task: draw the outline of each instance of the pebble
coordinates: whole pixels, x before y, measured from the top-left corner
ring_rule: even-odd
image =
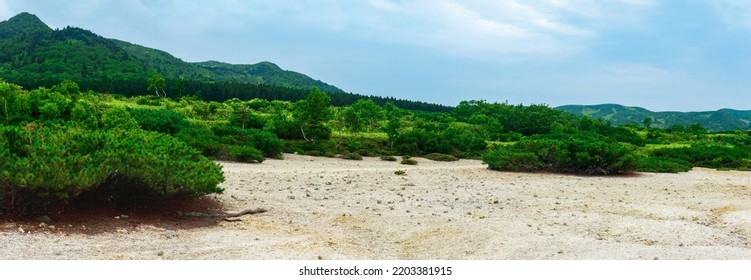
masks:
[[[164,236],[168,239],[174,238],[178,236],[177,235],[176,231],[172,230],[167,230],[166,232],[165,230]]]

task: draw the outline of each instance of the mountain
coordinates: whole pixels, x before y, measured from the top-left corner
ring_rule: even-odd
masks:
[[[108,81],[144,81],[157,73],[168,79],[181,79],[204,82],[224,82],[266,85],[308,90],[314,86],[331,93],[344,93],[341,89],[296,72],[284,70],[269,61],[248,65],[236,65],[212,61],[195,63],[186,62],[166,52],[118,40],[105,38],[85,29],[70,27],[54,30],[49,27],[36,16],[28,13],[22,13],[0,23],[0,78],[29,88],[52,85],[66,79],[75,81],[82,84],[101,83]]]
[[[600,105],[567,105],[556,108],[574,114],[604,119],[616,125],[627,124],[632,124],[641,125],[646,118],[652,118],[653,122],[651,126],[659,128],[668,128],[675,125],[686,125],[697,123],[711,131],[729,131],[738,129],[745,130],[751,129],[751,111],[743,111],[728,109],[723,109],[715,111],[693,112],[676,112],[672,111],[660,112],[655,112],[639,107],[630,107],[614,104],[604,104]]]
[[[54,30],[50,28],[35,16],[27,13],[22,13],[6,21],[0,23],[0,77],[8,81],[23,85],[35,84],[44,85],[55,84],[66,79],[77,81],[92,79],[121,79],[147,76],[155,72],[109,40],[88,31],[78,28],[67,27],[60,30]]]

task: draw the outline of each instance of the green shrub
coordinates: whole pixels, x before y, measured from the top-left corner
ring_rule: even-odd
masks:
[[[524,139],[512,145],[500,147],[484,155],[483,159],[491,169],[498,170],[521,171],[544,170],[549,171],[590,175],[599,174],[625,173],[635,170],[635,157],[632,153],[633,148],[627,144],[612,142],[594,135],[582,134],[574,134],[572,135],[547,135]]]
[[[404,170],[397,170],[393,173],[396,175],[398,175],[402,176],[406,175],[406,171]]]
[[[642,172],[674,173],[690,171],[693,168],[692,164],[684,160],[678,159],[663,158],[653,157],[642,157],[637,160],[636,165],[636,170]]]
[[[363,159],[362,155],[361,155],[357,153],[345,153],[343,156],[344,159],[353,160],[361,160]]]
[[[291,153],[295,153],[308,154],[312,151],[318,151],[314,154],[319,154],[318,156],[334,157],[335,155],[339,154],[337,147],[337,143],[333,140],[321,140],[310,142],[302,140],[286,140],[284,142],[285,146],[284,151]]]
[[[266,124],[266,120],[258,115],[254,114],[247,109],[243,108],[232,112],[233,113],[229,120],[231,125],[239,127],[245,129],[249,128],[262,129]]]
[[[183,127],[187,125],[187,121],[185,120],[184,116],[174,111],[168,110],[140,109],[129,109],[129,114],[134,118],[141,128],[145,130],[159,132],[174,135]]]
[[[520,172],[521,171],[532,171],[542,169],[543,164],[534,152],[515,152],[501,147],[484,154],[482,158],[485,163],[487,163],[489,168],[493,170],[510,171]]]
[[[155,196],[164,197],[218,193],[223,190],[218,186],[224,179],[221,167],[182,142],[168,135],[135,129],[129,130],[99,130],[93,131],[70,125],[44,125],[28,124],[22,128],[16,127],[0,126],[0,164],[2,168],[0,198],[6,199],[1,203],[14,208],[38,207],[54,201],[69,201],[83,193],[103,187],[114,178],[136,182]]]
[[[255,162],[262,163],[265,159],[264,155],[258,150],[252,147],[246,146],[230,146],[229,151],[229,159],[234,161],[245,162]]]
[[[161,106],[162,100],[163,99],[157,96],[150,95],[148,96],[141,96],[137,98],[136,99],[136,103],[140,105],[155,106]]]
[[[192,124],[180,130],[175,136],[177,138],[194,148],[202,152],[204,156],[220,158],[227,155],[227,151],[226,145],[222,144],[222,139],[216,135],[209,127],[198,124]]]
[[[700,142],[691,144],[689,147],[667,148],[658,149],[650,152],[650,157],[654,157],[674,159],[679,159],[690,163],[694,166],[715,168],[750,169],[751,165],[748,160],[751,156],[751,152],[745,149],[727,145],[721,145],[713,143]]]
[[[239,127],[228,125],[214,125],[211,129],[219,138],[222,143],[226,145],[234,145],[251,146],[263,152],[264,155],[268,157],[276,158],[280,157],[283,150],[284,145],[283,141],[270,132],[252,128],[244,129]]]
[[[281,158],[284,146],[284,142],[272,133],[263,130],[255,129],[247,129],[244,133],[244,137],[246,137],[248,141],[248,145],[251,145],[255,148],[263,152],[263,156],[274,158]]]
[[[184,143],[166,134],[136,130],[108,132],[105,136],[104,148],[105,156],[101,160],[100,164],[114,166],[116,174],[145,182],[148,187],[165,197],[180,195],[200,195],[212,193],[219,193],[224,190],[217,185],[225,179],[220,166]]]
[[[397,161],[397,158],[393,156],[381,156],[380,159],[386,161]]]
[[[404,159],[399,163],[406,165],[416,165],[419,163],[416,160],[409,158],[405,159]]]
[[[99,125],[99,121],[97,116],[98,112],[94,110],[94,105],[90,102],[82,99],[77,101],[71,111],[71,121],[77,122],[77,123],[85,128],[90,129],[97,129]]]
[[[102,116],[103,129],[121,129],[126,130],[139,128],[137,121],[131,117],[129,113],[124,108],[115,107],[105,110]]]
[[[452,155],[451,155],[436,153],[432,153],[423,156],[424,158],[435,161],[444,161],[446,162],[457,161],[460,159],[456,157]]]

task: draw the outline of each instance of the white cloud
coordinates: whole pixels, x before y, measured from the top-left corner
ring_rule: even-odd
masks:
[[[344,36],[354,36],[366,40],[424,47],[460,56],[481,58],[530,56],[565,56],[587,49],[589,40],[597,37],[605,29],[643,16],[646,10],[653,6],[653,0],[624,0],[608,2],[585,0],[536,0],[526,1],[508,0],[492,1],[470,0],[465,1],[445,0],[400,1],[386,0],[370,0],[367,5],[351,4],[318,4],[314,7],[306,6],[307,15],[304,19],[310,23],[339,32]]]

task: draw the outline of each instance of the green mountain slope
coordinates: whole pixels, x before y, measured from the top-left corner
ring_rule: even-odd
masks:
[[[254,81],[260,84],[268,84],[294,88],[310,88],[311,85],[328,92],[343,92],[342,90],[318,80],[314,80],[307,76],[291,71],[284,70],[270,62],[262,62],[250,65],[241,65],[231,64],[214,61],[194,63],[202,69],[207,70],[223,81],[234,82],[239,82]]]
[[[53,30],[33,15],[26,13],[22,13],[8,20],[0,23],[0,78],[23,85],[32,84],[49,85],[66,79],[78,81],[87,80],[100,80],[127,79],[137,77],[144,77],[155,73],[144,64],[131,56],[111,41],[84,29],[69,27],[59,30]]]
[[[625,124],[634,124],[641,125],[644,120],[649,117],[653,119],[652,127],[663,128],[668,128],[675,125],[686,125],[697,123],[711,131],[747,130],[751,129],[751,111],[743,111],[727,109],[723,109],[715,111],[695,112],[655,112],[639,107],[630,107],[614,104],[603,104],[601,105],[569,105],[557,107],[557,108],[574,114],[588,116],[594,118],[600,118],[611,122],[616,125]]]
[[[0,78],[29,87],[48,86],[67,79],[79,82],[125,80],[134,81],[147,79],[157,73],[168,79],[182,79],[206,82],[231,82],[279,86],[305,90],[316,87],[329,92],[343,93],[342,90],[297,72],[283,70],[269,61],[250,65],[235,65],[217,62],[190,63],[181,60],[166,52],[118,40],[104,38],[87,30],[72,27],[56,30],[50,28],[34,15],[27,13],[22,13],[6,21],[0,22]]]

